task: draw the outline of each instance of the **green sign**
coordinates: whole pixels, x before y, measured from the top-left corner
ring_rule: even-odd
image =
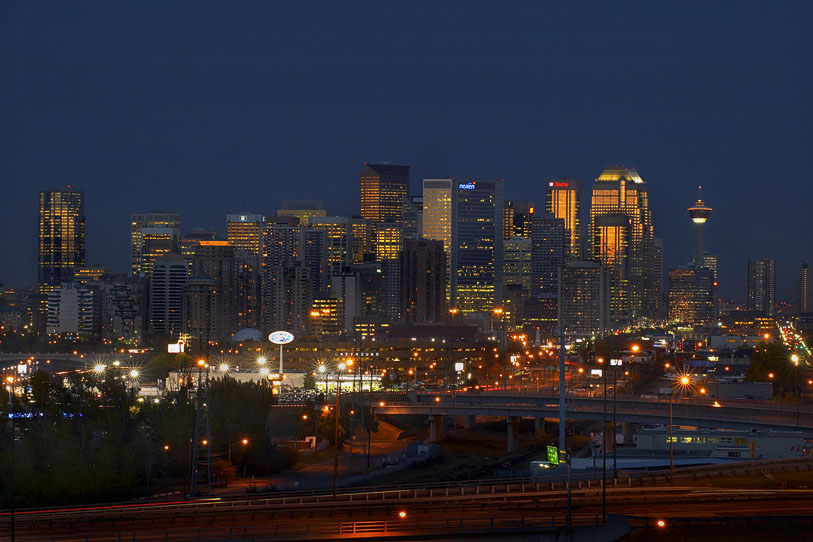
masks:
[[[547,452],[548,462],[554,464],[559,464],[559,452],[557,446],[547,446]]]

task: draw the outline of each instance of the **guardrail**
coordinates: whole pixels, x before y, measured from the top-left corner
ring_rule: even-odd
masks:
[[[14,538],[21,542],[192,542],[232,540],[250,542],[272,539],[277,540],[294,540],[306,538],[347,538],[353,535],[373,537],[423,536],[453,533],[457,535],[494,533],[554,531],[565,526],[565,518],[561,516],[520,515],[507,517],[495,516],[484,518],[424,519],[381,520],[377,521],[344,521],[334,522],[316,521],[301,523],[283,523],[270,527],[244,528],[224,527],[213,527],[190,530],[186,529],[103,531],[85,534],[47,535],[19,535]],[[601,517],[597,514],[572,514],[572,525],[600,525]]]

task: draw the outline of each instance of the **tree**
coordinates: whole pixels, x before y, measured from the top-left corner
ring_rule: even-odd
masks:
[[[790,362],[790,354],[786,348],[778,342],[761,342],[755,347],[750,360],[750,364],[745,374],[745,380],[757,382],[773,382],[773,394],[781,398],[786,391],[794,391],[801,381],[801,377],[797,367]]]

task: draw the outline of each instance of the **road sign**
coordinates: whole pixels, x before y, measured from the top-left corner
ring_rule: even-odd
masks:
[[[547,452],[548,462],[554,464],[559,464],[559,452],[556,446],[547,446]]]

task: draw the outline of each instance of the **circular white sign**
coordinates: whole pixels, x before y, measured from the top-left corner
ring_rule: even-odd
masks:
[[[294,336],[290,333],[285,331],[276,331],[271,333],[268,337],[269,341],[275,344],[286,344],[291,342],[294,340]]]

